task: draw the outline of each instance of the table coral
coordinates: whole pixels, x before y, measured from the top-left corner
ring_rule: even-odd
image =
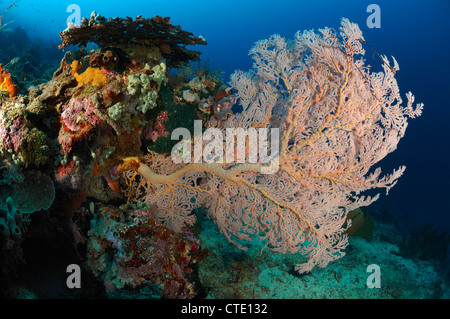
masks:
[[[191,45],[200,44],[205,45],[206,41],[200,37],[195,37],[192,33],[182,30],[180,26],[173,25],[169,17],[164,17],[156,16],[150,19],[146,19],[139,16],[134,20],[130,17],[124,18],[111,18],[107,19],[94,13],[90,19],[83,18],[80,26],[66,29],[59,34],[63,42],[59,47],[64,48],[70,45],[86,46],[89,42],[93,42],[97,44],[101,47],[134,47],[138,46],[155,47],[159,47],[162,55],[171,67],[175,67],[180,65],[186,61],[195,61],[199,59],[200,52],[186,49],[185,45]]]

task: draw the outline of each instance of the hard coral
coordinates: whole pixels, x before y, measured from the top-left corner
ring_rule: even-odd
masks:
[[[26,119],[23,113],[15,117],[10,115],[12,113],[4,112],[0,112],[0,141],[2,142],[0,145],[0,149],[10,150],[16,152],[18,152],[22,144],[23,139],[27,136]]]
[[[192,266],[197,262],[199,251],[199,240],[194,238],[192,232],[186,228],[183,235],[172,232],[148,215],[152,211],[142,210],[124,211],[115,207],[104,206],[99,209],[91,223],[90,236],[88,240],[88,265],[94,274],[102,280],[109,295],[114,297],[118,294],[135,291],[152,290],[154,295],[163,296],[167,298],[192,298],[197,294],[194,285],[188,278],[193,271]],[[118,291],[125,288],[126,290]]]
[[[63,49],[69,45],[73,45],[86,46],[88,42],[93,42],[97,44],[102,48],[109,47],[120,47],[124,48],[129,47],[143,46],[148,47],[159,47],[162,54],[170,67],[178,66],[187,61],[198,61],[201,52],[186,49],[185,45],[206,44],[205,40],[181,29],[181,27],[172,25],[169,17],[162,17],[156,16],[150,19],[145,19],[139,16],[134,20],[130,17],[124,18],[110,18],[107,20],[103,17],[97,15],[90,19],[83,18],[81,26],[71,28],[65,30],[60,33],[62,44],[58,47]]]
[[[106,52],[96,52],[94,53],[90,56],[89,63],[91,66],[95,66],[105,68],[106,70],[113,69],[116,65],[119,60],[119,57],[111,50],[106,50]]]
[[[35,166],[41,166],[47,162],[51,154],[51,142],[47,135],[42,131],[33,126],[33,123],[29,120],[25,105],[12,101],[8,101],[1,104],[0,109],[0,151],[14,154],[15,159],[22,164],[26,166],[32,165]]]
[[[52,179],[48,175],[38,172],[29,172],[26,177],[26,182],[20,184],[16,184],[11,187],[9,196],[11,197],[17,209],[26,214],[49,209],[52,205],[55,199],[55,187]]]

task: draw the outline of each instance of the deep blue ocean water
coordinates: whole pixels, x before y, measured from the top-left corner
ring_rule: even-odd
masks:
[[[434,222],[439,230],[450,231],[449,187],[450,179],[450,105],[449,101],[450,87],[450,0],[421,1],[417,0],[344,0],[340,1],[328,0],[305,1],[299,0],[230,0],[226,1],[178,0],[165,1],[141,0],[132,1],[100,0],[43,1],[21,0],[3,19],[3,23],[14,20],[8,27],[13,28],[22,27],[32,39],[41,39],[48,51],[48,57],[63,55],[55,48],[59,43],[59,32],[66,28],[67,19],[71,13],[66,10],[71,3],[80,6],[82,16],[88,17],[94,10],[106,17],[125,16],[135,17],[140,14],[146,17],[159,16],[170,16],[173,23],[197,35],[202,35],[208,42],[207,46],[194,48],[202,51],[202,58],[208,58],[212,66],[223,68],[226,78],[236,69],[248,70],[253,65],[248,53],[254,42],[276,33],[291,39],[298,30],[327,27],[338,28],[342,17],[358,23],[367,42],[381,54],[395,57],[401,67],[397,77],[402,95],[411,90],[417,101],[425,104],[423,115],[419,119],[411,120],[405,136],[400,143],[398,149],[381,162],[383,172],[387,173],[401,165],[406,165],[407,171],[387,197],[383,195],[375,205],[381,210],[385,210],[394,215],[403,229],[408,230],[423,226],[427,222]],[[366,23],[369,14],[366,9],[371,4],[377,4],[381,10],[381,28],[369,28]],[[0,10],[9,5],[10,1],[0,1]],[[367,60],[371,62],[372,56],[368,52]]]

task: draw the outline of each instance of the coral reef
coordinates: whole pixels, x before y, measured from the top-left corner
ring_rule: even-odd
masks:
[[[49,57],[47,51],[46,55],[43,59],[41,50],[42,46],[42,41],[38,39],[32,41],[28,36],[26,31],[19,25],[14,28],[7,28],[7,26],[14,23],[14,20],[2,24],[2,19],[9,10],[16,6],[17,1],[11,3],[0,15],[0,66],[0,80],[0,94],[8,94],[12,97],[19,93],[26,95],[28,90],[46,82],[51,79],[52,72],[54,71],[53,64],[56,60]],[[57,61],[61,60],[58,56]]]
[[[70,44],[85,44],[92,41],[98,44],[99,48],[88,52],[83,49],[67,52],[48,83],[30,88],[24,93],[10,89],[2,97],[0,112],[1,190],[0,205],[10,198],[15,206],[32,218],[39,219],[41,229],[52,229],[52,236],[67,236],[67,224],[77,244],[90,243],[83,258],[90,260],[86,267],[104,284],[108,296],[120,296],[122,289],[134,294],[147,285],[153,292],[151,297],[190,298],[196,296],[195,283],[189,280],[200,244],[186,227],[181,234],[174,233],[157,222],[147,210],[141,219],[128,219],[129,212],[117,207],[136,200],[121,166],[123,156],[142,156],[152,150],[168,153],[172,145],[169,136],[174,129],[180,126],[192,127],[192,120],[206,116],[198,105],[212,99],[217,89],[223,85],[222,79],[209,77],[202,73],[200,79],[193,75],[191,83],[181,81],[168,74],[171,69],[199,59],[199,53],[185,48],[188,44],[207,44],[204,40],[171,24],[169,18],[106,19],[94,14],[87,25],[85,19],[82,26],[69,29],[61,33],[62,48]],[[109,270],[101,270],[93,258],[95,245],[103,245],[103,256],[115,261]],[[119,246],[105,246],[109,240],[121,242],[131,260],[121,259],[122,251],[111,252]],[[108,40],[111,34],[118,35],[124,33],[134,34],[134,40],[118,42]],[[79,230],[74,221],[90,215],[93,223],[87,229]],[[194,103],[183,100],[183,92],[188,88],[194,90],[199,98]],[[97,214],[79,214],[95,204]],[[124,233],[107,232],[108,227],[120,227]],[[43,233],[36,229],[27,236],[38,236]],[[137,246],[147,245],[154,249],[137,250]],[[111,213],[121,216],[122,220],[115,220]],[[9,73],[4,70],[4,78],[10,80]],[[2,88],[6,92],[6,83]],[[86,220],[80,224],[89,224]]]
[[[403,172],[402,168],[385,177],[370,169],[394,148],[404,133],[408,117],[419,117],[422,106],[413,109],[413,95],[408,93],[408,105],[402,106],[392,67],[383,59],[383,72],[372,74],[357,57],[363,55],[362,36],[357,26],[343,19],[340,36],[326,29],[317,34],[312,31],[298,34],[291,44],[277,35],[256,43],[251,52],[256,68],[248,72],[237,71],[227,86],[221,78],[222,72],[199,62],[200,52],[187,49],[187,45],[206,44],[205,40],[172,24],[169,17],[106,18],[94,12],[78,26],[71,26],[60,33],[62,50],[72,45],[79,47],[65,54],[48,82],[41,85],[35,75],[26,80],[20,60],[31,59],[32,54],[22,55],[1,71],[0,144],[0,261],[7,263],[0,274],[0,284],[10,286],[16,264],[26,259],[43,242],[76,258],[91,279],[95,297],[126,298],[193,298],[208,292],[208,298],[286,296],[268,285],[264,278],[281,278],[301,291],[300,297],[308,296],[306,283],[313,286],[313,269],[344,284],[343,272],[351,267],[342,260],[336,261],[337,268],[320,269],[342,256],[348,248],[351,263],[372,258],[375,253],[366,249],[366,240],[371,240],[383,254],[383,264],[398,266],[403,260],[389,255],[397,248],[380,240],[367,213],[356,209],[377,199],[361,196],[365,190],[376,188],[390,189]],[[193,136],[184,139],[178,157],[189,160],[199,132],[225,132],[229,129],[279,129],[281,139],[279,170],[265,175],[272,166],[260,158],[254,163],[239,163],[238,155],[230,162],[174,162],[172,151],[178,142],[170,137],[182,127]],[[435,288],[439,279],[431,267],[427,275],[416,278],[422,285]],[[221,272],[232,289],[212,284],[213,270]],[[285,254],[274,254],[276,261],[255,252],[266,248]],[[383,291],[380,297],[407,296],[404,292]],[[230,242],[241,248],[251,247],[251,255],[229,247]],[[407,260],[409,273],[417,274],[420,267]],[[252,289],[247,284],[257,279],[262,283]],[[206,137],[199,146],[211,148]],[[90,41],[99,48],[84,49]],[[328,296],[337,297],[341,291],[330,291]],[[22,257],[24,241],[30,247]],[[247,158],[251,153],[250,147],[244,147]],[[219,234],[210,224],[216,222]],[[193,227],[199,215],[201,223]],[[201,233],[199,227],[209,225]],[[429,296],[420,289],[420,296]]]
[[[94,217],[91,222],[88,241],[88,264],[93,273],[104,282],[108,295],[113,296],[122,296],[133,291],[147,291],[136,298],[142,298],[146,296],[171,298],[192,298],[197,294],[193,283],[188,278],[194,271],[192,267],[196,263],[200,243],[188,229],[183,235],[176,234],[169,230],[149,216],[149,212],[137,210],[124,210],[114,207],[103,206],[95,209]]]

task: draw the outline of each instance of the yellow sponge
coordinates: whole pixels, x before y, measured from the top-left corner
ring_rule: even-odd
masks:
[[[100,69],[93,68],[89,67],[81,74],[77,73],[78,64],[79,64],[77,60],[73,61],[71,65],[72,69],[72,73],[75,77],[78,83],[78,86],[82,86],[82,85],[90,83],[94,86],[100,87],[109,82],[109,80],[103,73]]]

